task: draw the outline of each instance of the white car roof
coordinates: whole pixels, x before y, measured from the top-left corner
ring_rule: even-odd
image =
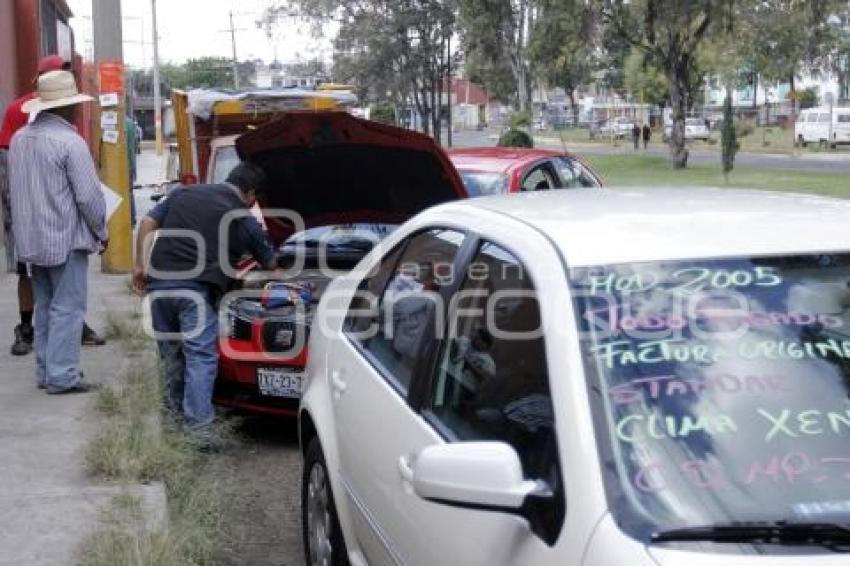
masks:
[[[444,205],[439,209],[475,215],[475,209],[506,215],[540,230],[558,246],[570,267],[656,260],[789,254],[796,253],[850,251],[850,200],[754,190],[741,190],[682,187],[678,188],[572,189],[470,199]]]

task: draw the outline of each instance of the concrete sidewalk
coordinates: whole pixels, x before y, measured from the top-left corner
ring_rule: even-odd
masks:
[[[60,396],[49,396],[35,387],[34,356],[14,357],[9,353],[14,327],[19,321],[16,290],[17,276],[2,272],[0,278],[0,426],[0,565],[54,566],[74,563],[80,543],[98,527],[98,513],[117,495],[124,492],[122,487],[99,484],[86,474],[84,457],[87,444],[96,433],[96,419],[92,407],[92,394]],[[88,322],[98,331],[104,330],[107,312],[132,310],[136,301],[127,291],[127,276],[105,275],[100,272],[100,258],[92,255],[89,281]],[[116,343],[101,347],[83,349],[82,366],[88,380],[92,382],[107,382],[121,375],[127,360]],[[147,183],[161,182],[165,173],[164,160],[151,151],[139,156],[139,175]],[[165,509],[163,486],[155,484],[150,486],[131,486],[130,491],[141,498],[147,509]]]
[[[3,273],[0,277],[0,379],[0,538],[0,564],[38,566],[73,564],[80,542],[98,526],[98,511],[121,492],[121,487],[99,485],[86,475],[84,457],[86,445],[95,433],[96,422],[92,407],[93,394],[49,396],[35,387],[34,356],[14,357],[9,354],[13,328],[18,322],[15,276]],[[106,313],[111,310],[128,311],[133,303],[126,287],[126,276],[101,275],[99,258],[93,255],[89,283],[89,308],[87,320],[97,330],[103,329]],[[122,369],[124,358],[117,344],[83,350],[82,365],[89,382],[104,382],[115,379]],[[163,499],[162,486],[138,486],[131,490],[148,502]]]

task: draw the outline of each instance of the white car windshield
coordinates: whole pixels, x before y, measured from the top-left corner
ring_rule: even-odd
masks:
[[[850,523],[850,291],[850,254],[813,254],[809,255],[635,263],[571,269],[570,276],[576,305],[582,352],[600,447],[601,465],[611,511],[623,531],[644,542],[662,530],[748,521],[801,521]]]
[[[369,251],[377,243],[393,232],[398,226],[393,224],[367,223],[358,223],[354,224],[346,224],[322,226],[311,228],[293,235],[284,242],[283,248],[291,248],[301,246],[308,248],[318,248],[325,246],[330,249],[348,249]]]

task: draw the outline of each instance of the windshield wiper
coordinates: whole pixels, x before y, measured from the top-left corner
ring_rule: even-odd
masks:
[[[652,542],[699,541],[738,543],[812,544],[850,545],[850,525],[836,523],[820,522],[764,521],[766,522],[741,522],[681,528],[656,532],[651,537]]]

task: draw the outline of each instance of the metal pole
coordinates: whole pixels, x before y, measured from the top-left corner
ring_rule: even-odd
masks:
[[[447,35],[447,69],[446,71],[448,82],[447,113],[448,120],[447,145],[450,149],[453,144],[453,138],[452,131],[453,127],[452,106],[452,95],[454,92],[452,77],[451,52],[451,36]]]
[[[153,71],[154,105],[154,114],[156,146],[156,152],[160,157],[163,153],[162,111],[161,90],[159,68],[158,35],[156,5],[156,0],[151,0],[153,39]]]
[[[230,25],[230,31],[232,44],[233,70],[233,75],[234,89],[239,90],[240,87],[239,82],[238,61],[237,56],[236,46],[235,29],[233,19],[233,12],[229,11]]]

